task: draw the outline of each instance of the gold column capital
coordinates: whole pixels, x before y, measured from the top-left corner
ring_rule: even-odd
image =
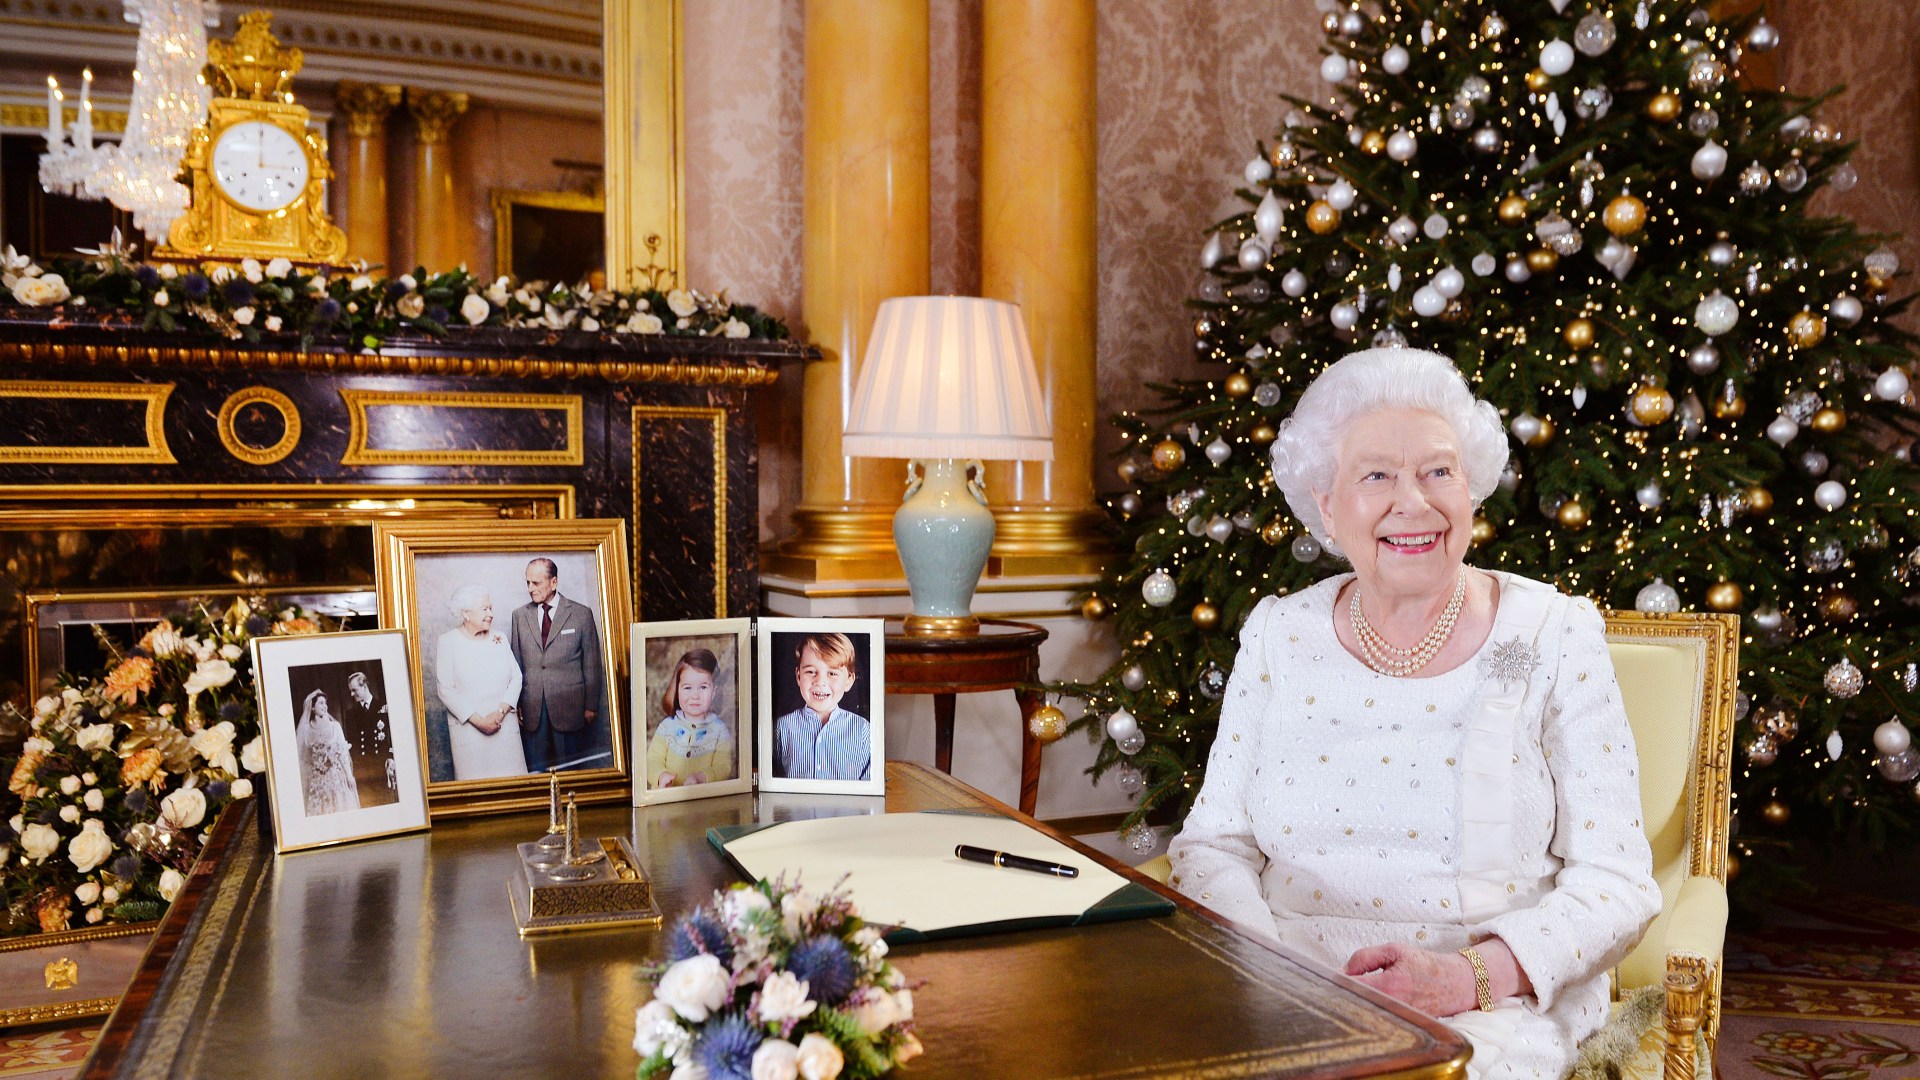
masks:
[[[398,85],[365,83],[343,79],[335,85],[335,105],[348,120],[351,135],[361,138],[377,137],[382,133],[387,115],[402,102],[403,88]]]
[[[452,127],[468,108],[470,99],[468,93],[407,88],[405,95],[407,107],[415,122],[417,130],[416,141],[423,144],[441,144],[446,142]]]

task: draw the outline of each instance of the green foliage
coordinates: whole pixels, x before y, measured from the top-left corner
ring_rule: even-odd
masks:
[[[1786,858],[1790,841],[1856,829],[1871,842],[1910,832],[1920,808],[1914,782],[1883,779],[1872,729],[1920,704],[1905,672],[1920,656],[1913,598],[1920,581],[1910,447],[1920,428],[1899,385],[1915,341],[1892,321],[1911,299],[1893,297],[1899,268],[1882,240],[1820,210],[1819,192],[1851,185],[1850,146],[1817,118],[1817,101],[1741,86],[1737,67],[1754,20],[1712,21],[1692,3],[1658,0],[1568,5],[1389,0],[1353,34],[1331,31],[1326,52],[1345,56],[1356,72],[1319,102],[1296,98],[1273,142],[1262,146],[1237,192],[1247,208],[1217,224],[1194,309],[1196,356],[1216,370],[1166,387],[1157,412],[1116,418],[1128,445],[1117,464],[1130,489],[1111,500],[1129,556],[1092,591],[1108,605],[1124,655],[1096,681],[1061,687],[1089,704],[1077,726],[1101,741],[1094,774],[1137,767],[1146,788],[1134,816],[1182,817],[1198,792],[1218,718],[1217,676],[1232,669],[1240,624],[1260,597],[1300,589],[1344,567],[1295,543],[1305,535],[1272,484],[1266,445],[1320,369],[1358,347],[1404,343],[1452,356],[1479,393],[1524,433],[1534,417],[1551,424],[1530,446],[1516,437],[1509,473],[1484,505],[1471,564],[1529,574],[1622,609],[1658,577],[1678,591],[1683,609],[1705,610],[1712,585],[1736,583],[1743,623],[1735,809],[1755,857]],[[1615,40],[1556,77],[1536,71],[1548,41],[1580,42],[1583,17],[1608,20]],[[1123,707],[1139,719],[1146,745],[1128,756],[1101,729]],[[1696,312],[1716,292],[1738,304],[1735,325],[1710,337]],[[1822,680],[1845,657],[1867,674],[1859,696],[1837,697]],[[1414,299],[1457,270],[1464,288],[1423,317]],[[1697,179],[1692,162],[1708,140],[1728,151],[1724,173]],[[1176,599],[1156,608],[1140,592],[1155,571],[1174,578]],[[1767,438],[1768,423],[1785,413],[1800,429],[1784,446]],[[1821,510],[1814,491],[1828,481],[1844,486],[1844,506]],[[1757,810],[1777,798],[1792,822],[1768,826]],[[1416,140],[1406,161],[1384,151],[1399,132]],[[1285,213],[1261,235],[1261,201]],[[1829,762],[1825,741],[1837,731],[1844,750]]]

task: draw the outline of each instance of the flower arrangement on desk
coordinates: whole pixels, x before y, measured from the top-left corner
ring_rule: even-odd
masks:
[[[265,762],[252,683],[249,643],[254,636],[311,634],[324,629],[319,620],[296,607],[270,608],[260,599],[236,599],[223,610],[200,606],[155,626],[133,648],[122,651],[106,640],[112,664],[99,676],[60,675],[60,690],[38,699],[18,756],[0,756],[0,774],[8,777],[0,808],[0,936],[57,931],[90,924],[138,922],[158,918],[181,888],[218,811],[230,800],[250,795]]]
[[[501,277],[489,284],[464,268],[432,274],[421,268],[392,277],[372,275],[363,268],[300,267],[284,259],[201,265],[141,262],[118,239],[75,257],[55,258],[45,268],[8,246],[0,258],[0,307],[61,308],[72,322],[88,314],[136,320],[148,331],[197,331],[252,343],[283,336],[309,348],[316,338],[342,339],[373,350],[390,336],[408,331],[443,338],[468,326],[612,335],[655,335],[787,339],[786,325],[749,305],[684,288],[619,290]]]
[[[913,995],[903,975],[888,961],[881,929],[864,923],[843,890],[815,896],[783,881],[762,881],[717,892],[711,901],[677,921],[668,938],[668,960],[646,970],[654,982],[653,999],[637,1013],[635,1047],[642,1057],[638,1079],[703,1080],[861,1080],[879,1076],[922,1052],[913,1031]]]

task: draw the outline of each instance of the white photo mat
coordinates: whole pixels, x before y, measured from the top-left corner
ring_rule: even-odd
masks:
[[[757,622],[756,740],[757,786],[762,791],[874,795],[885,795],[885,621],[878,619],[816,618],[812,619],[764,617]],[[844,634],[854,646],[856,658],[853,683],[839,700],[839,706],[864,718],[869,724],[869,751],[866,779],[823,779],[782,775],[777,767],[779,718],[800,706],[795,649],[808,635]]]

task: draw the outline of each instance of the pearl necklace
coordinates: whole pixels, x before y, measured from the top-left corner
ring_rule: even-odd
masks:
[[[1448,603],[1433,626],[1411,649],[1401,649],[1391,644],[1370,625],[1363,612],[1359,590],[1357,586],[1350,602],[1350,619],[1353,632],[1359,645],[1363,660],[1369,668],[1379,673],[1399,677],[1411,676],[1426,667],[1449,640],[1463,606],[1466,590],[1466,575],[1463,570],[1457,577],[1454,589]]]

